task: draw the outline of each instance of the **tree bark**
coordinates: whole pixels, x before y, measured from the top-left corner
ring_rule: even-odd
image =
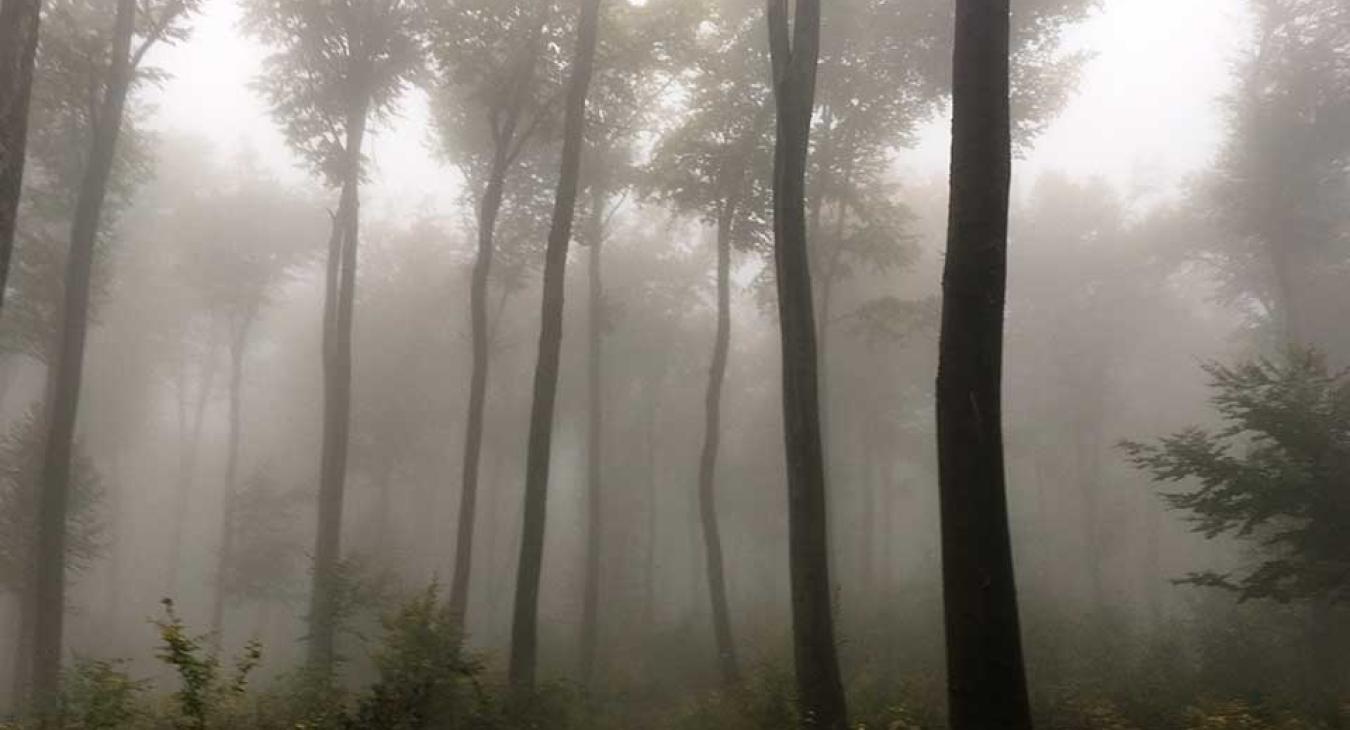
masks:
[[[509,676],[510,683],[517,691],[532,691],[536,675],[538,594],[541,574],[552,431],[561,344],[566,259],[571,236],[585,126],[586,98],[593,70],[601,0],[582,0],[576,47],[567,96],[559,182],[546,251],[540,332],[528,445],[522,533],[513,616]]]
[[[723,554],[715,500],[716,466],[720,448],[721,402],[728,359],[731,329],[730,304],[730,279],[732,226],[736,212],[736,203],[729,200],[718,216],[717,235],[717,326],[705,400],[704,439],[700,458],[698,491],[699,507],[715,642],[723,684],[732,689],[740,685],[740,673],[731,626],[727,597]]]
[[[937,386],[937,417],[949,708],[952,730],[1026,729],[1031,727],[1024,671],[1006,499],[1001,422],[1001,386],[1010,167],[1009,60],[1009,0],[957,0],[953,79],[953,130],[948,245],[943,282],[943,306]]]
[[[337,590],[341,531],[350,424],[352,357],[352,330],[359,231],[359,189],[361,150],[365,131],[368,100],[363,99],[348,115],[347,124],[345,173],[338,211],[334,217],[325,303],[324,368],[324,407],[321,470],[309,621],[308,665],[319,678],[331,678],[334,663],[337,628]]]
[[[36,48],[38,43],[41,0],[5,0],[0,5],[0,311],[4,310],[3,303],[13,249],[25,162],[28,121]]]
[[[767,9],[777,121],[774,175],[774,253],[782,352],[783,413],[788,483],[790,575],[793,616],[793,637],[798,699],[804,725],[835,730],[847,728],[846,709],[836,651],[830,593],[825,472],[821,430],[816,329],[806,236],[805,175],[819,51],[820,9],[818,0],[797,0],[794,20],[790,21],[787,0],[768,0]]]
[[[591,192],[591,208],[587,234],[590,241],[588,261],[588,381],[587,512],[587,538],[581,635],[581,677],[584,685],[590,688],[594,684],[599,628],[599,604],[603,534],[602,472],[603,466],[603,403],[601,362],[603,329],[603,305],[602,258],[605,207],[607,195],[599,178],[602,173],[595,171]]]
[[[58,696],[65,608],[66,520],[69,499],[71,462],[81,384],[94,251],[132,73],[130,57],[136,10],[135,0],[118,0],[108,74],[97,125],[93,131],[90,153],[78,193],[67,259],[59,330],[49,377],[54,378],[46,421],[48,429],[42,472],[37,541],[33,662],[33,707],[44,715],[43,723],[56,721],[50,716]]]

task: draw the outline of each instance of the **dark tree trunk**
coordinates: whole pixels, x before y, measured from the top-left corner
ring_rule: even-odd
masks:
[[[818,0],[797,0],[793,22],[789,20],[788,0],[768,0],[767,10],[777,121],[774,174],[774,256],[781,333],[783,409],[788,485],[790,572],[793,618],[793,639],[798,695],[803,721],[807,726],[839,730],[847,727],[845,703],[834,638],[828,558],[825,470],[821,435],[816,333],[806,234],[804,182],[819,49],[820,9]]]
[[[601,269],[604,232],[604,211],[607,196],[599,179],[600,171],[595,172],[591,192],[591,208],[588,226],[589,249],[588,314],[588,383],[587,510],[587,534],[582,621],[580,642],[582,682],[588,687],[594,684],[599,628],[599,605],[603,532],[602,474],[603,462],[603,400],[601,363],[603,328],[603,286]]]
[[[361,150],[365,131],[367,104],[363,100],[348,117],[346,145],[345,176],[338,210],[334,217],[325,301],[324,364],[324,408],[318,519],[313,561],[313,583],[309,616],[308,661],[311,671],[323,679],[332,675],[335,652],[341,531],[350,424],[352,357],[352,330],[359,231],[359,185]]]
[[[238,465],[242,399],[243,362],[248,334],[253,316],[250,312],[232,335],[230,346],[231,370],[230,374],[227,449],[225,470],[224,497],[222,509],[221,540],[217,562],[210,628],[212,645],[217,651],[224,644],[224,614],[228,588],[228,570],[234,547],[235,530],[234,517],[238,478]]]
[[[561,344],[566,259],[571,236],[585,126],[586,98],[593,70],[601,0],[582,0],[578,28],[578,36],[567,97],[559,181],[546,252],[540,332],[528,445],[522,533],[513,616],[509,676],[510,683],[518,690],[532,691],[536,675],[538,594],[541,575],[552,430]]]
[[[715,501],[716,467],[720,447],[721,403],[729,350],[731,322],[730,307],[730,281],[732,224],[735,216],[735,203],[728,201],[718,216],[717,243],[717,326],[705,400],[704,439],[700,458],[698,491],[699,509],[705,551],[706,571],[715,641],[723,683],[730,688],[740,684],[740,674],[731,627],[725,579],[724,560]]]
[[[69,498],[71,461],[82,377],[94,251],[132,73],[130,58],[136,11],[135,0],[118,0],[108,73],[89,155],[76,203],[66,267],[58,337],[54,350],[49,377],[54,379],[45,423],[48,428],[42,471],[37,540],[33,666],[33,706],[44,714],[53,708],[58,696],[65,608],[66,520]]]
[[[0,310],[2,306],[12,256],[25,162],[28,120],[36,49],[38,41],[41,0],[5,0],[0,5]]]
[[[450,614],[463,625],[466,619],[476,517],[476,506],[484,427],[490,353],[491,349],[487,305],[491,268],[495,252],[495,228],[504,197],[506,178],[525,141],[517,132],[526,101],[533,82],[542,25],[535,25],[513,82],[515,86],[510,103],[500,127],[493,127],[494,142],[493,159],[479,208],[477,253],[471,279],[470,306],[472,338],[472,363],[469,401],[462,461],[461,494],[456,537],[456,549],[449,601]],[[489,122],[495,125],[495,115],[489,115]],[[501,302],[504,307],[506,296],[505,290]],[[542,23],[545,16],[541,13],[538,22]]]
[[[1025,681],[1006,501],[1001,421],[1001,384],[1010,166],[1009,64],[1009,0],[957,0],[953,79],[953,130],[948,245],[943,282],[943,307],[937,387],[937,420],[950,723],[953,730],[1022,729],[1031,727]]]

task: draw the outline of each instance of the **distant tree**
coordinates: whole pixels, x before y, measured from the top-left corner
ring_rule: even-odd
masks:
[[[340,539],[350,423],[352,330],[359,231],[359,188],[362,177],[362,148],[370,121],[389,113],[422,66],[422,48],[413,6],[404,0],[252,0],[248,9],[248,29],[277,49],[267,62],[268,70],[260,85],[288,141],[329,185],[341,188],[329,242],[323,326],[324,420],[310,617],[309,660],[312,669],[324,676],[331,674],[334,661],[336,577],[341,552]]]
[[[139,7],[134,0],[118,0],[110,38],[105,81],[94,97],[98,109],[76,201],[67,256],[60,327],[48,377],[48,417],[39,511],[34,595],[37,617],[34,626],[33,663],[33,695],[35,707],[46,715],[58,697],[65,606],[66,518],[69,509],[73,448],[92,286],[93,260],[127,98],[146,52],[157,43],[178,40],[187,33],[180,20],[196,7],[194,0],[168,0]]]
[[[552,131],[561,84],[561,60],[557,52],[566,23],[557,22],[563,11],[553,2],[494,2],[490,0],[455,0],[432,5],[430,51],[435,63],[435,118],[444,149],[468,180],[477,215],[477,244],[470,289],[472,367],[461,476],[461,490],[454,568],[449,597],[452,615],[463,621],[467,608],[490,358],[489,286],[497,250],[496,232],[503,205],[509,198],[508,178],[529,151]]]
[[[1342,363],[1350,359],[1350,339],[1345,336],[1342,317],[1350,303],[1344,283],[1350,262],[1350,209],[1344,204],[1350,185],[1350,72],[1344,60],[1350,49],[1350,7],[1337,0],[1251,0],[1256,23],[1253,47],[1237,68],[1238,88],[1226,101],[1230,133],[1212,172],[1202,180],[1197,201],[1218,232],[1217,239],[1204,240],[1200,253],[1221,274],[1225,299],[1246,305],[1268,345],[1302,348],[1317,346]]]
[[[1227,535],[1254,544],[1259,556],[1256,567],[1243,573],[1204,571],[1190,573],[1182,582],[1232,591],[1241,600],[1268,599],[1280,602],[1326,600],[1337,603],[1350,599],[1350,576],[1344,568],[1350,561],[1349,507],[1340,492],[1350,476],[1350,372],[1330,370],[1325,357],[1310,351],[1292,351],[1279,358],[1249,360],[1230,367],[1213,362],[1205,365],[1214,393],[1211,400],[1222,423],[1218,429],[1189,428],[1151,443],[1127,441],[1122,444],[1132,463],[1158,482],[1178,485],[1162,495],[1170,507],[1187,514],[1193,530],[1209,538]]]
[[[782,354],[782,399],[788,486],[790,566],[794,649],[798,699],[803,725],[839,730],[847,728],[846,709],[835,644],[829,572],[825,470],[820,419],[815,320],[807,242],[805,180],[820,47],[820,3],[816,0],[798,0],[791,12],[787,0],[769,0],[767,10],[773,90],[777,114],[773,182],[774,255]]]
[[[250,337],[261,314],[292,268],[310,253],[304,205],[274,181],[262,178],[258,170],[246,169],[230,189],[215,190],[205,199],[197,201],[196,211],[181,211],[179,235],[186,239],[184,258],[195,293],[208,317],[219,322],[229,363],[227,387],[228,423],[221,533],[209,632],[215,641],[223,640],[226,574],[235,546],[232,524],[238,484],[244,368]],[[200,410],[210,386],[204,382],[198,401],[198,418],[192,430],[201,429]]]
[[[741,682],[728,605],[724,561],[715,495],[717,467],[721,443],[721,405],[731,344],[731,273],[733,249],[760,251],[767,247],[769,228],[767,216],[771,157],[766,138],[770,125],[770,88],[754,74],[728,72],[765,62],[763,45],[744,36],[758,37],[763,33],[754,17],[727,6],[706,20],[708,30],[692,59],[689,111],[675,128],[664,134],[647,169],[647,182],[654,194],[673,203],[679,211],[695,214],[715,226],[717,258],[716,277],[716,328],[704,402],[704,431],[699,460],[698,499],[714,634],[723,683],[733,687]]]
[[[41,11],[41,0],[8,0],[0,5],[0,310],[2,310],[15,237],[17,213],[19,209],[26,156],[29,111]]]
[[[1010,77],[1010,9],[1008,0],[958,0],[952,81],[953,131],[949,213],[936,403],[938,439],[949,714],[953,730],[1032,727],[1025,680],[1006,499],[1002,433],[1001,388],[1011,148]]]
[[[537,620],[553,423],[561,346],[566,261],[575,211],[581,160],[585,136],[587,95],[593,72],[597,40],[601,0],[582,0],[577,23],[577,40],[570,70],[564,118],[563,141],[557,193],[546,253],[541,311],[541,324],[528,445],[522,534],[512,626],[509,680],[518,691],[531,691],[534,685],[537,660]]]

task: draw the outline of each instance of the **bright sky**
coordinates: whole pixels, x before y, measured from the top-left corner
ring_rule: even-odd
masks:
[[[1103,176],[1126,191],[1145,184],[1164,193],[1209,161],[1222,137],[1222,119],[1217,100],[1228,89],[1230,64],[1246,40],[1245,17],[1239,0],[1105,0],[1102,12],[1070,34],[1070,45],[1095,51],[1075,98],[1018,167],[1019,178],[1025,181],[1046,170],[1060,170],[1076,176]],[[152,61],[174,74],[149,100],[156,108],[151,125],[165,132],[193,134],[208,139],[223,156],[248,143],[296,180],[302,176],[250,84],[260,71],[264,51],[238,31],[239,9],[235,0],[208,0],[188,43],[159,51]],[[400,117],[379,130],[368,150],[376,166],[366,193],[367,207],[377,215],[409,213],[425,207],[448,212],[456,199],[457,177],[430,149],[425,100],[419,94],[405,103]],[[945,172],[948,141],[945,120],[927,129],[918,148],[901,157],[905,169],[924,177]]]

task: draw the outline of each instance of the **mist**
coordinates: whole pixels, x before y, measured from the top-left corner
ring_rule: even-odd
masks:
[[[0,232],[0,658],[0,728],[208,728],[1343,728],[1350,721],[1350,333],[1350,11],[1341,0],[874,0],[1,0],[0,24]]]

